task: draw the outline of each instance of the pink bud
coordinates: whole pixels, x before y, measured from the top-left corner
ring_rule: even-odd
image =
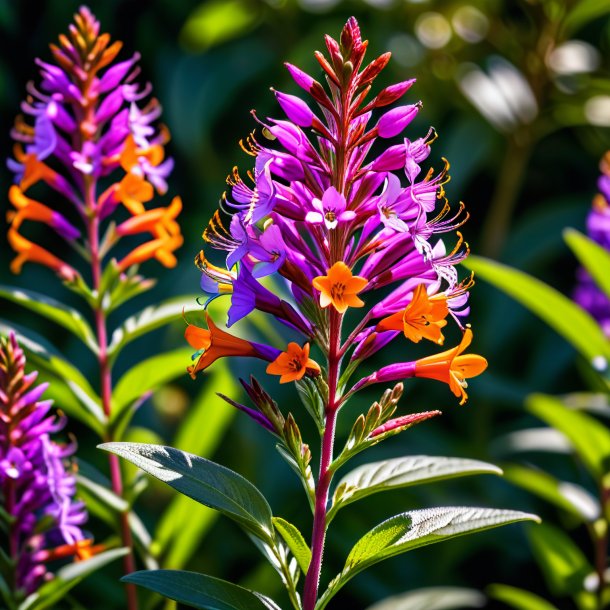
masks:
[[[400,106],[389,111],[381,116],[377,125],[378,133],[379,137],[388,138],[398,135],[416,116],[422,104],[414,104],[412,105]]]
[[[312,87],[316,81],[312,77],[295,66],[287,62],[284,63],[286,67],[295,81],[300,87],[309,92]]]
[[[428,419],[441,414],[441,411],[436,410],[426,412],[411,414],[389,420],[384,424],[375,429],[369,434],[369,438],[373,438],[387,432],[401,428],[405,428],[421,422]]]
[[[376,96],[375,105],[377,107],[388,105],[399,99],[415,83],[416,79],[412,79],[394,84],[384,89]]]
[[[405,165],[407,151],[405,144],[392,146],[387,149],[378,157],[372,162],[371,169],[374,171],[388,171],[400,169]]]
[[[282,109],[290,120],[301,127],[311,127],[313,121],[314,115],[310,108],[303,100],[296,96],[283,93],[278,91],[273,91]]]

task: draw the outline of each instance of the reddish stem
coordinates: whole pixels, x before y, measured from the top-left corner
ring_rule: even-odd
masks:
[[[100,379],[102,406],[108,422],[111,416],[112,382],[111,367],[108,357],[108,338],[106,316],[101,304],[101,298],[94,309],[95,325],[98,344],[98,360],[100,372]],[[92,181],[86,188],[87,196],[87,208],[90,213],[88,224],[88,234],[91,260],[93,287],[99,297],[102,263],[100,255],[99,232],[99,219],[94,209],[95,193],[95,187]],[[129,574],[136,570],[133,548],[133,540],[126,510],[120,513],[120,523],[122,542],[129,552],[123,559],[124,573]],[[117,496],[123,497],[123,484],[118,456],[109,453],[109,461],[112,489]],[[138,601],[136,587],[132,584],[125,584],[128,610],[138,610]],[[114,439],[109,424],[104,439],[108,443]]]
[[[329,398],[326,413],[326,422],[323,436],[319,478],[316,492],[312,538],[312,557],[306,577],[304,588],[304,610],[313,610],[316,604],[323,557],[326,528],[326,518],[328,499],[328,494],[333,473],[330,467],[333,457],[334,439],[337,415],[337,409],[340,403],[340,399],[337,395],[337,388],[341,358],[339,353],[341,334],[341,315],[332,307],[330,314],[328,369]]]

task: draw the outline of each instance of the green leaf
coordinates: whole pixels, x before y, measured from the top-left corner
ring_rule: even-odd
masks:
[[[311,559],[311,551],[298,528],[291,523],[279,517],[273,517],[273,524],[284,540],[295,558],[305,576],[308,570]]]
[[[489,596],[506,604],[516,610],[558,610],[555,606],[537,595],[528,591],[514,587],[502,584],[493,584],[486,589]]]
[[[599,287],[606,295],[610,300],[610,252],[583,234],[573,229],[566,229],[563,234],[566,242],[580,262],[586,269]]]
[[[191,406],[172,444],[177,448],[201,456],[211,456],[219,445],[229,424],[238,411],[216,396],[216,388],[222,388],[226,391],[233,387],[233,393],[241,392],[224,361],[218,361],[212,369],[202,391]],[[155,545],[167,552],[163,561],[164,566],[177,569],[183,567],[201,544],[205,535],[216,519],[217,513],[206,506],[193,504],[186,496],[177,495],[164,512],[155,533]]]
[[[577,31],[591,21],[604,16],[610,13],[610,5],[606,2],[598,0],[580,0],[572,5],[573,7],[566,17],[563,23],[563,27],[566,31],[566,36]]]
[[[96,354],[98,350],[98,344],[94,333],[89,324],[78,311],[66,305],[43,294],[16,287],[0,285],[0,297],[18,304],[30,310],[63,327],[80,339]]]
[[[63,599],[68,592],[86,577],[111,562],[127,554],[127,549],[121,548],[107,551],[86,560],[68,564],[57,571],[53,579],[43,584],[36,593],[31,594],[20,606],[18,610],[41,610],[56,607],[56,603]]]
[[[193,351],[191,348],[181,348],[157,355],[142,361],[125,373],[118,382],[113,393],[113,404],[112,418],[115,422],[124,410],[147,393],[155,390],[164,384],[182,375],[186,375],[186,369]]]
[[[153,570],[136,572],[123,577],[121,581],[135,584],[156,592],[164,596],[189,606],[203,610],[281,610],[274,602],[261,594],[220,579],[199,573],[176,570]]]
[[[455,458],[428,456],[410,456],[386,460],[362,465],[344,476],[339,482],[334,493],[333,502],[329,515],[333,516],[339,508],[367,496],[381,491],[395,489],[413,485],[468,475],[481,474],[502,474],[502,470],[494,465],[480,461],[460,458]]]
[[[526,407],[529,411],[566,436],[585,465],[592,475],[598,479],[608,472],[610,456],[610,430],[605,426],[587,414],[569,409],[559,400],[551,396],[535,394],[527,398]]]
[[[462,264],[479,276],[521,303],[553,328],[581,353],[595,370],[602,371],[607,369],[610,356],[610,344],[596,321],[586,312],[558,291],[539,280],[517,270],[488,259],[472,256]]]
[[[254,535],[269,543],[273,541],[272,513],[267,501],[257,488],[240,475],[223,466],[195,455],[166,446],[135,443],[105,443],[98,447],[122,457],[187,496],[228,516]]]
[[[201,310],[201,306],[196,302],[196,296],[185,295],[181,297],[176,297],[158,304],[149,306],[136,314],[126,319],[122,325],[113,331],[111,340],[108,350],[109,357],[114,361],[122,348],[130,342],[145,334],[172,322],[179,320],[183,312],[197,311]]]
[[[600,509],[597,501],[583,488],[572,483],[560,481],[549,474],[541,471],[518,465],[504,465],[504,479],[523,488],[575,516],[581,521],[588,522],[594,522],[600,515]]]
[[[430,587],[415,590],[401,595],[393,596],[371,606],[366,610],[455,610],[463,608],[479,608],[484,606],[486,602],[485,596],[477,590],[459,587]]]
[[[62,387],[56,391],[51,387],[47,390],[51,398],[60,398],[62,393],[67,389],[76,400],[68,400],[65,405],[58,401],[57,406],[64,409],[71,416],[77,418],[101,436],[104,434],[106,417],[101,406],[101,399],[93,389],[83,374],[74,366],[60,356],[58,350],[42,337],[34,332],[19,326],[0,320],[0,333],[7,334],[11,331],[15,332],[17,340],[25,351],[30,365],[34,368],[44,372],[50,377],[49,381],[58,380]]]
[[[538,516],[517,511],[470,507],[437,507],[435,508],[411,511],[394,516],[373,528],[358,541],[349,553],[343,570],[331,583],[317,605],[315,610],[322,610],[331,598],[344,584],[361,571],[380,561],[417,548],[443,541],[473,532],[482,531],[503,525],[526,520],[539,521]]]
[[[548,587],[552,594],[558,596],[573,595],[583,590],[585,578],[593,571],[584,554],[569,537],[561,530],[545,522],[533,531],[528,531],[527,535],[535,558],[543,573]]]

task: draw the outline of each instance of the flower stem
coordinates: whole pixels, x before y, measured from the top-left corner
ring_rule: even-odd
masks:
[[[111,367],[108,357],[108,336],[106,318],[99,293],[101,280],[101,268],[102,262],[100,254],[99,233],[99,217],[93,212],[88,220],[88,234],[91,260],[93,287],[98,295],[98,303],[94,308],[94,314],[98,348],[98,358],[102,404],[103,410],[107,420],[107,428],[104,440],[109,443],[114,439],[110,426],[112,391],[112,382]],[[133,541],[128,519],[128,512],[123,510],[120,514],[120,524],[122,543],[129,551],[123,560],[124,572],[128,574],[136,570],[133,549]],[[112,490],[119,497],[123,497],[123,484],[118,456],[109,453],[109,462]],[[137,592],[134,584],[125,584],[128,610],[138,610]],[[88,209],[92,212],[93,190],[93,185],[89,185]]]
[[[330,315],[328,373],[329,397],[326,412],[326,420],[322,443],[319,478],[316,491],[312,537],[312,557],[306,577],[304,589],[304,610],[314,610],[316,604],[323,557],[326,528],[326,518],[329,490],[333,474],[331,467],[337,416],[337,408],[340,403],[340,399],[337,395],[337,391],[340,363],[341,315],[335,310],[331,308]]]

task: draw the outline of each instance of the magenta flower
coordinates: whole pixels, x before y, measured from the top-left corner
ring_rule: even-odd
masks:
[[[65,419],[50,414],[51,402],[39,400],[49,384],[34,385],[37,373],[25,374],[25,356],[12,333],[8,338],[0,338],[0,489],[3,508],[14,521],[9,525],[7,553],[16,563],[14,588],[27,594],[35,591],[42,582],[50,577],[44,563],[54,548],[63,545],[73,545],[72,554],[78,554],[79,543],[85,547],[85,536],[81,528],[88,518],[84,504],[74,499],[76,484],[74,475],[68,467],[67,459],[75,450],[75,446],[57,443],[50,437],[64,427]]]

